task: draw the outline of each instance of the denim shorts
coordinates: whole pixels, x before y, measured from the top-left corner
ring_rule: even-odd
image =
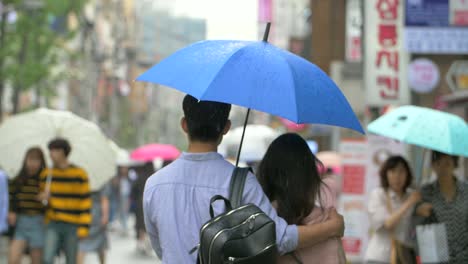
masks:
[[[44,244],[45,227],[44,224],[44,216],[42,215],[31,216],[25,215],[19,215],[17,220],[14,238],[16,240],[20,240],[28,242],[29,247],[35,249],[39,248],[43,248]]]

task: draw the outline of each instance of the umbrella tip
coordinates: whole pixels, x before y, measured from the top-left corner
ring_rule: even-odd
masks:
[[[271,22],[267,22],[266,27],[264,34],[263,40],[264,42],[268,42],[269,32],[270,32]]]

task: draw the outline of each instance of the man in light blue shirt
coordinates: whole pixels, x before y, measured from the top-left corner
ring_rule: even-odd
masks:
[[[8,215],[9,201],[8,182],[8,178],[6,174],[1,169],[0,171],[0,233],[7,231],[8,227]]]
[[[223,103],[203,101],[199,101],[188,94],[184,99],[183,104],[184,116],[181,121],[182,129],[187,133],[189,142],[188,151],[184,153],[176,160],[150,177],[146,183],[143,201],[146,228],[156,254],[160,257],[163,263],[196,263],[197,253],[189,254],[189,251],[199,243],[199,232],[202,225],[210,219],[209,212],[209,203],[212,196],[217,195],[229,197],[229,185],[234,166],[217,153],[217,148],[223,137],[229,130],[231,125],[228,119],[231,106]],[[297,248],[307,247],[332,237],[341,237],[344,230],[343,218],[334,211],[330,212],[330,218],[326,221],[315,225],[303,226],[288,225],[283,219],[279,217],[253,174],[249,174],[246,181],[242,200],[243,204],[252,203],[261,208],[276,224],[276,233],[278,249],[281,254],[293,251]],[[215,215],[223,213],[225,208],[222,203],[215,203]]]

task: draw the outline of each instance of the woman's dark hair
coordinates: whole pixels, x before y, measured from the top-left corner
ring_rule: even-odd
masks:
[[[320,201],[320,189],[322,182],[317,166],[323,166],[319,160],[314,156],[305,140],[298,135],[293,133],[288,133],[280,136],[272,142],[258,168],[257,174],[260,183],[265,193],[271,201],[277,201],[277,209],[278,215],[286,220],[288,224],[302,224],[303,220],[311,213],[315,205],[315,201]]]
[[[44,155],[42,151],[39,147],[33,147],[28,149],[24,157],[22,167],[14,181],[18,187],[22,186],[30,176],[38,176],[42,170],[46,168],[46,163]],[[28,158],[31,158],[29,157],[34,157],[40,159],[41,163],[41,164],[40,168],[36,174],[37,175],[29,175],[27,171],[27,168],[26,163]]]
[[[49,150],[58,149],[64,150],[63,151],[67,158],[71,151],[71,147],[69,142],[68,141],[68,140],[61,138],[56,138],[49,142],[48,147]]]
[[[459,156],[452,155],[437,151],[432,151],[431,158],[432,163],[433,163],[441,159],[442,157],[447,156],[452,158],[454,163],[454,166],[457,167],[458,167]]]
[[[183,101],[183,106],[184,116],[186,120],[188,129],[188,135],[191,140],[205,142],[212,142],[218,140],[224,129],[228,120],[231,108],[230,104],[208,101],[200,101],[190,95],[186,95]]]
[[[407,172],[407,176],[403,191],[406,192],[406,190],[412,183],[413,177],[411,169],[406,159],[401,156],[391,156],[383,163],[381,167],[379,172],[381,184],[381,185],[386,191],[389,187],[389,183],[387,174],[389,170],[395,169],[398,165],[403,165],[405,169]]]

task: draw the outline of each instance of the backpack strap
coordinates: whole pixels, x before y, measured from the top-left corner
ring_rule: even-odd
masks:
[[[236,167],[233,172],[230,183],[230,195],[229,199],[231,202],[232,208],[236,208],[240,206],[242,201],[242,196],[245,183],[248,172],[252,170],[249,168],[244,168]]]

